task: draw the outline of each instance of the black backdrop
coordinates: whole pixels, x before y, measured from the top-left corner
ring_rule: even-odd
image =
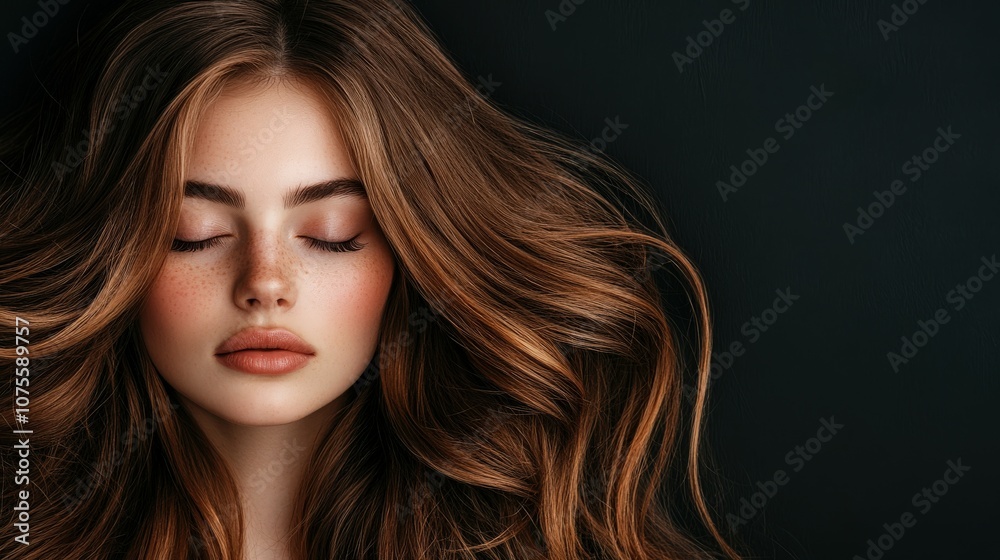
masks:
[[[995,558],[998,446],[996,414],[1000,235],[997,227],[998,75],[996,28],[1000,13],[993,3],[934,0],[797,2],[723,0],[691,2],[550,0],[488,2],[414,1],[469,79],[491,82],[490,97],[517,115],[592,142],[648,182],[664,205],[672,234],[702,268],[713,307],[717,353],[709,427],[710,443],[731,493],[726,519],[752,540],[754,554],[764,558]],[[7,42],[1,49],[6,108],[34,57],[52,37],[73,32],[100,11],[83,0],[72,0],[16,54]],[[39,8],[37,2],[18,0],[4,3],[0,29],[15,32]]]

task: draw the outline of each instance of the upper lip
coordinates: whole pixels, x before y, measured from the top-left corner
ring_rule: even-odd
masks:
[[[315,349],[298,336],[287,330],[280,328],[271,328],[251,327],[239,331],[227,339],[216,348],[216,354],[222,354],[251,349],[281,349],[306,354],[315,354]]]

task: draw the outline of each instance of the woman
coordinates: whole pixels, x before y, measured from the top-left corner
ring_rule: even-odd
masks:
[[[24,378],[30,381],[31,425],[30,545],[3,539],[2,558],[679,558],[738,557],[713,522],[698,476],[711,341],[705,291],[693,265],[667,237],[654,204],[628,173],[559,136],[504,114],[470,86],[410,7],[385,0],[128,2],[84,41],[67,67],[85,77],[59,101],[79,105],[43,112],[48,120],[5,126],[2,210],[10,218],[0,242],[5,261],[1,307],[4,324],[29,321]],[[692,325],[666,315],[653,271],[663,265],[673,270],[691,305]],[[4,504],[15,502],[22,487],[4,485]],[[5,361],[24,356],[4,348]],[[689,336],[698,349],[687,357]]]

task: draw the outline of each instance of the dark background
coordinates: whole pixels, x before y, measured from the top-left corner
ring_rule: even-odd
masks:
[[[996,558],[998,438],[996,417],[999,277],[969,284],[971,300],[951,290],[968,283],[1000,249],[998,222],[998,91],[997,6],[988,2],[900,1],[771,2],[760,0],[682,2],[573,0],[481,2],[413,1],[471,81],[491,76],[499,85],[490,97],[510,112],[586,141],[600,137],[610,119],[628,126],[602,149],[648,183],[663,204],[672,235],[700,267],[710,292],[718,357],[709,420],[709,442],[731,495],[722,516],[750,518],[738,528],[760,558],[879,558],[872,546],[881,536],[885,559]],[[0,48],[5,111],[36,56],[52,40],[96,19],[97,4],[72,0],[16,55],[7,40]],[[779,148],[725,199],[717,187],[771,137]],[[732,11],[720,34],[679,69],[675,59],[725,8]],[[16,0],[0,7],[0,31],[19,31],[24,17],[39,10],[37,2]],[[775,123],[809,101],[812,86],[832,93],[797,129]],[[923,343],[906,363],[891,364],[887,353],[897,353],[936,312],[948,320],[915,341]],[[916,178],[914,158],[933,146],[940,127],[959,136]],[[869,223],[858,216],[898,179],[904,190]],[[892,23],[894,7],[917,10],[884,35],[878,20]],[[771,313],[778,289],[799,297],[782,313]],[[830,418],[842,427],[825,442],[810,441]],[[941,482],[950,464],[959,462],[969,469],[953,483]],[[757,317],[773,322],[765,330],[743,325]],[[722,356],[734,342],[743,345],[740,356]],[[843,226],[867,226],[850,239]],[[927,487],[935,500],[912,499]],[[916,524],[898,525],[906,512]],[[883,526],[897,524],[895,538]],[[797,456],[796,446],[813,446]]]

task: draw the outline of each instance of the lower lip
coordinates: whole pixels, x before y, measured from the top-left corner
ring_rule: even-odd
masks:
[[[292,372],[304,366],[312,356],[287,350],[243,350],[224,354],[216,355],[217,359],[227,367],[247,373],[256,374],[274,375]]]

